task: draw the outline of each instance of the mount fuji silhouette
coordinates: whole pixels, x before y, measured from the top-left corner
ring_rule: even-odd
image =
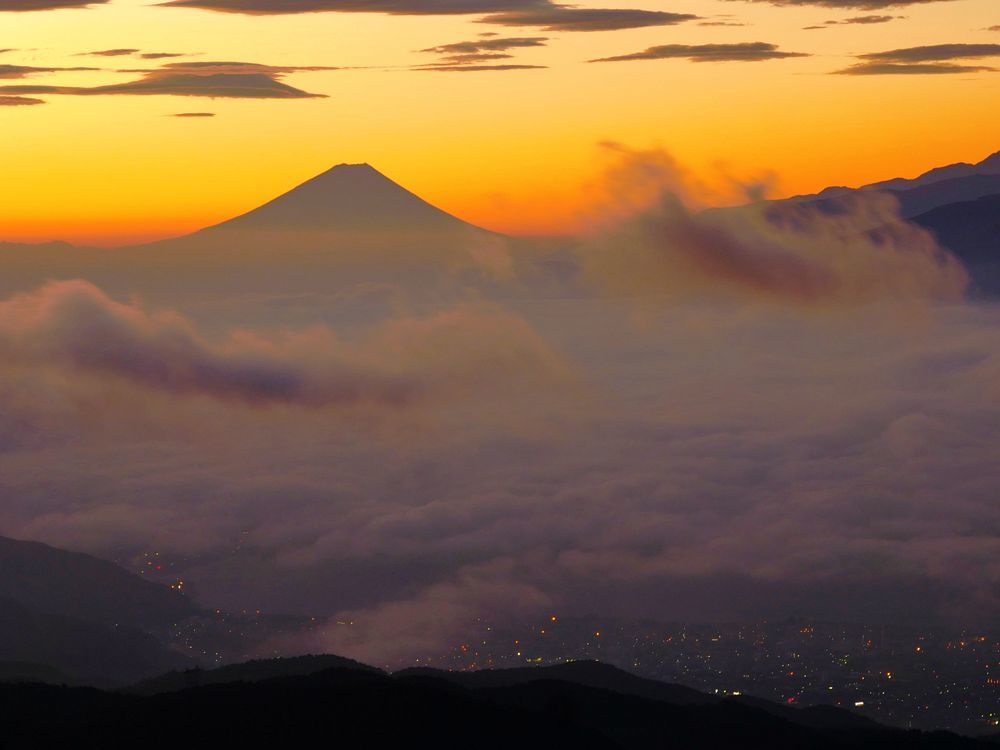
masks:
[[[160,288],[167,284],[180,293],[214,289],[248,291],[318,292],[349,284],[386,282],[422,287],[489,261],[490,253],[498,252],[506,240],[502,236],[470,224],[435,207],[366,164],[340,164],[247,213],[188,235],[119,251],[119,256],[133,267],[136,277],[147,275],[146,282]],[[155,278],[147,278],[151,269],[155,269]]]
[[[340,164],[249,212],[204,231],[334,231],[407,231],[430,232],[453,231],[484,231],[435,207],[391,180],[368,164]]]
[[[422,294],[436,294],[453,287],[456,277],[467,281],[505,263],[507,238],[454,217],[407,190],[367,164],[339,164],[247,213],[187,235],[115,250],[74,247],[61,243],[34,246],[0,245],[0,294],[33,289],[48,280],[83,278],[111,293],[122,295],[138,294],[150,301],[170,305],[196,299],[207,300],[230,294],[326,294],[361,284],[386,284]]]

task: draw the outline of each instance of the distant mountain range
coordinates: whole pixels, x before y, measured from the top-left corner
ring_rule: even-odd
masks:
[[[330,657],[305,657],[297,660],[262,662],[201,675],[187,686],[168,680],[158,692],[147,689],[113,693],[36,684],[0,684],[0,703],[6,712],[0,739],[6,748],[65,747],[135,748],[222,747],[302,747],[322,742],[364,747],[405,746],[444,748],[598,748],[640,750],[663,748],[857,749],[970,750],[992,746],[986,742],[943,732],[926,733],[889,729],[837,709],[801,710],[704,696],[702,701],[673,702],[673,687],[639,679],[606,665],[590,662],[569,663],[557,667],[465,674],[420,670],[389,675],[360,664],[331,665]]]
[[[973,164],[963,162],[932,169],[913,179],[897,178],[868,185],[866,189],[887,190],[907,190],[953,179],[981,175],[1000,175],[1000,151],[977,163]]]
[[[871,192],[889,192],[899,203],[901,216],[933,233],[941,245],[950,250],[968,269],[975,285],[974,293],[1000,297],[1000,151],[975,164],[959,163],[933,169],[913,179],[896,178],[854,189],[841,187],[829,188],[813,196],[798,196],[790,201],[827,202],[834,203],[848,194]]]

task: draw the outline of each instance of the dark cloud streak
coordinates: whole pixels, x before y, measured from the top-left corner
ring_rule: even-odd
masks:
[[[11,107],[28,106],[44,104],[45,102],[42,100],[34,98],[17,96],[0,96],[0,107]]]
[[[514,56],[507,51],[514,49],[535,48],[545,46],[549,39],[542,37],[505,37],[493,36],[470,41],[446,44],[420,50],[423,53],[439,55],[442,59],[437,63],[417,67],[421,70],[458,70],[463,69],[472,71],[526,69],[540,66],[506,64],[498,65],[483,65],[488,61],[510,59]]]
[[[571,5],[556,4],[548,0],[375,0],[367,3],[357,0],[205,0],[172,0],[164,5],[254,15],[273,15],[318,12],[367,12],[394,15],[482,15],[484,23],[506,26],[526,26],[542,28],[551,31],[603,31],[671,25],[699,18],[693,14],[633,9],[584,8]]]
[[[189,63],[173,63],[154,70],[124,70],[119,72],[144,74],[141,78],[129,82],[90,87],[42,85],[0,86],[0,92],[11,94],[41,94],[87,96],[116,95],[155,95],[194,96],[218,98],[273,99],[293,99],[324,98],[323,94],[313,94],[283,83],[280,78],[289,73],[301,71],[332,70],[336,68],[273,66],[235,62],[195,62]],[[3,69],[0,65],[0,77],[3,77]]]
[[[485,23],[507,26],[524,26],[537,27],[547,31],[578,32],[594,32],[674,25],[699,19],[694,14],[628,9],[597,9],[555,5],[548,5],[537,9],[515,10],[488,16],[481,20]]]
[[[914,63],[947,61],[965,59],[979,59],[1000,56],[1000,44],[974,44],[954,43],[948,44],[918,46],[858,55],[859,59],[879,62],[902,63]]]
[[[871,11],[899,7],[940,2],[951,2],[955,0],[728,0],[732,2],[749,2],[764,3],[784,7],[818,7],[834,9],[846,9]]]
[[[63,72],[92,72],[100,69],[89,67],[41,67],[0,64],[0,79],[20,79],[39,74],[47,74]]]
[[[896,63],[866,62],[853,65],[835,72],[835,74],[860,76],[871,75],[943,75],[988,72],[992,72],[997,69],[986,66],[974,66],[949,63]]]
[[[0,5],[0,12],[23,12],[86,8],[92,5],[98,5],[105,4],[109,0],[4,0]]]
[[[749,43],[692,45],[674,44],[651,47],[641,52],[591,60],[588,62],[612,62],[671,59],[683,59],[693,62],[753,62],[777,59],[809,56],[804,53],[786,52],[779,50],[776,45],[762,42]]]
[[[983,65],[967,65],[955,61],[976,60],[993,57],[1000,57],[1000,44],[972,44],[955,43],[947,44],[917,46],[864,54],[857,56],[859,62],[835,73],[845,75],[942,75],[987,72],[993,72],[995,68]]]

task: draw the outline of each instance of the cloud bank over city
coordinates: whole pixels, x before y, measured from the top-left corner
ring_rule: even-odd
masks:
[[[928,234],[899,219],[895,202],[878,195],[826,208],[758,202],[738,211],[703,211],[704,190],[666,153],[606,144],[613,163],[603,189],[619,201],[564,250],[581,271],[572,295],[525,296],[530,279],[507,275],[484,287],[442,268],[452,293],[417,294],[398,279],[279,299],[234,293],[209,309],[147,303],[140,292],[116,299],[90,282],[62,280],[0,300],[0,493],[0,525],[8,534],[96,552],[155,549],[177,561],[202,600],[224,608],[304,613],[332,620],[308,639],[280,645],[288,650],[326,650],[393,665],[450,645],[477,617],[591,613],[667,619],[738,619],[799,614],[832,619],[972,621],[1000,608],[995,489],[1000,476],[996,423],[1000,413],[1000,310],[965,298],[967,274]],[[254,318],[244,310],[292,303],[317,323],[302,327],[226,322]],[[357,317],[372,286],[395,303]]]

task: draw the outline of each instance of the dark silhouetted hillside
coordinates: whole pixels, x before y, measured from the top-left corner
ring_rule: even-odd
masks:
[[[578,661],[550,666],[464,672],[450,672],[425,668],[408,669],[395,674],[400,677],[432,677],[452,682],[470,689],[514,687],[540,681],[558,681],[681,706],[697,706],[716,705],[730,699],[708,694],[683,686],[642,678],[610,665],[594,661]],[[785,706],[761,699],[744,696],[733,700],[804,726],[826,729],[876,728],[881,726],[867,718],[833,706],[819,706],[804,708]]]
[[[982,175],[977,174],[966,177],[950,179],[910,189],[890,192],[900,201],[900,214],[905,218],[912,218],[936,208],[989,196],[1000,195],[1000,174]]]
[[[353,669],[381,674],[381,670],[346,658],[333,655],[311,655],[295,657],[252,661],[220,667],[216,669],[194,669],[170,672],[141,682],[129,688],[127,692],[139,695],[153,695],[198,687],[237,682],[259,682],[280,677],[304,676],[332,669]]]
[[[975,164],[964,163],[958,163],[932,169],[913,179],[899,178],[892,179],[868,185],[865,189],[888,190],[904,190],[929,185],[951,179],[968,177],[973,175],[1000,174],[1000,152],[997,152]]]
[[[741,748],[767,750],[886,750],[973,750],[990,744],[945,733],[923,733],[884,729],[828,730],[797,725],[758,709],[729,701],[710,705],[684,706],[558,680],[543,679],[504,687],[465,688],[450,680],[424,675],[390,676],[364,669],[332,669],[310,675],[211,685],[151,696],[37,685],[0,685],[0,701],[6,716],[0,732],[0,744],[9,749],[46,747],[111,748],[305,747],[314,745],[355,747],[506,748],[614,748],[632,750],[668,748]]]
[[[975,200],[942,206],[914,218],[914,222],[931,231],[942,245],[954,253],[968,268],[979,291],[991,296],[1000,295],[1000,193]]]
[[[66,684],[73,682],[71,678],[59,670],[49,665],[29,662],[13,661],[0,661],[0,682],[27,683]]]
[[[704,705],[718,701],[714,698],[691,688],[638,677],[613,666],[594,661],[575,661],[558,665],[464,672],[451,672],[426,668],[414,668],[398,672],[396,676],[429,676],[453,682],[469,689],[517,686],[541,680],[557,680],[680,705]]]
[[[744,695],[731,699],[736,702],[785,719],[794,723],[818,729],[868,729],[885,728],[877,722],[864,716],[834,706],[822,705],[802,707],[787,706],[751,696]]]
[[[113,627],[90,621],[54,614],[38,613],[17,602],[0,598],[0,662],[18,662],[44,666],[53,674],[33,672],[20,677],[49,682],[64,678],[68,682],[81,684],[120,685],[191,664],[186,658],[168,649],[152,636],[132,627]]]
[[[41,543],[21,541],[0,537],[0,597],[17,602],[34,612],[61,616],[98,623],[111,627],[130,627],[144,629],[161,628],[195,613],[197,609],[186,597],[170,588],[147,581],[110,562],[84,554],[57,549]]]

